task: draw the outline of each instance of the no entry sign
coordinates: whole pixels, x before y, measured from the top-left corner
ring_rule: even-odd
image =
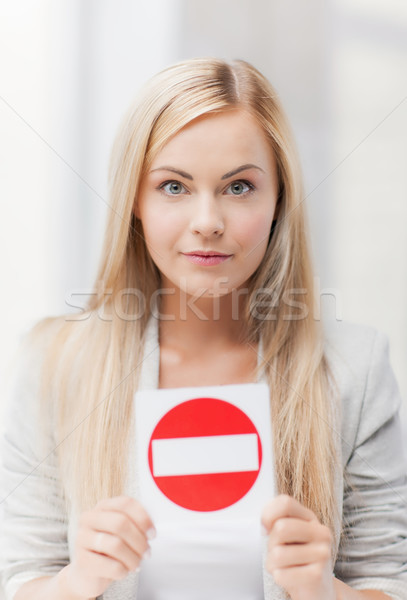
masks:
[[[274,495],[274,486],[269,399],[269,387],[264,383],[167,389],[152,389],[137,391],[135,398],[135,429],[134,447],[137,469],[136,477],[137,489],[131,490],[146,508],[156,525],[190,523],[191,526],[199,522],[208,524],[234,522],[251,519],[259,519],[263,506]]]
[[[151,436],[148,449],[148,461],[151,474],[157,486],[166,497],[176,504],[187,509],[197,511],[215,511],[230,506],[239,500],[251,489],[257,478],[261,467],[262,457],[262,447],[259,434],[254,424],[244,411],[229,402],[214,397],[198,397],[181,403],[171,409],[160,419]]]

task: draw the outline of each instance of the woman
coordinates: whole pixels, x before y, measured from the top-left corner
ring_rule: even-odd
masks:
[[[407,544],[406,471],[400,452],[397,387],[387,361],[386,341],[372,329],[341,324],[325,335],[313,315],[313,279],[306,237],[300,172],[289,129],[274,90],[260,73],[242,60],[230,64],[216,59],[195,59],[170,67],[152,79],[125,118],[115,145],[111,165],[111,206],[95,293],[82,315],[48,319],[38,324],[29,336],[11,412],[4,450],[6,491],[3,537],[6,550],[3,578],[8,598],[29,599],[138,598],[138,582],[155,528],[146,508],[137,501],[137,477],[133,470],[133,395],[145,386],[164,388],[254,382],[261,375],[269,383],[278,496],[268,501],[260,518],[264,528],[264,566],[248,594],[230,584],[230,597],[305,600],[407,599]],[[201,598],[200,590],[170,577],[163,592],[150,581],[150,598]],[[242,539],[242,558],[235,570],[254,574],[253,552]],[[214,586],[212,598],[226,598],[225,588]]]

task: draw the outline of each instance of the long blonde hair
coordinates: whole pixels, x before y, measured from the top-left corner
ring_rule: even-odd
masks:
[[[127,475],[127,456],[133,419],[133,401],[143,355],[143,341],[150,310],[150,298],[159,285],[159,274],[148,253],[140,223],[132,211],[142,176],[159,150],[182,128],[200,115],[240,107],[250,112],[261,126],[276,156],[280,186],[277,218],[264,259],[251,279],[246,318],[253,340],[262,339],[262,364],[270,385],[272,420],[278,491],[293,496],[314,511],[321,521],[335,530],[336,509],[334,475],[337,464],[337,454],[332,432],[334,424],[334,391],[323,349],[321,325],[314,319],[313,277],[306,234],[301,176],[292,136],[276,93],[270,84],[252,65],[240,60],[229,63],[213,58],[189,60],[169,67],[150,80],[125,116],[113,149],[110,172],[110,210],[95,288],[86,311],[75,320],[62,316],[41,321],[33,331],[35,337],[51,331],[44,362],[41,396],[55,424],[61,473],[68,503],[79,510],[92,507],[100,498],[123,493]],[[301,294],[302,312],[292,312],[297,306],[290,294]]]

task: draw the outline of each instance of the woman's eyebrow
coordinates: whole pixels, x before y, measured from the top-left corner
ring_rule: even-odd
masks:
[[[221,178],[223,180],[227,179],[245,170],[254,168],[259,170],[265,173],[263,169],[253,164],[245,164],[223,175]],[[189,180],[193,181],[193,176],[181,170],[168,166],[162,166],[151,170],[150,172],[153,172],[163,170],[173,172]]]
[[[254,168],[260,170],[264,173],[263,169],[253,164],[245,164],[227,173],[221,177],[222,180],[226,179],[235,175],[245,170],[251,169]]]
[[[151,170],[150,172],[161,171],[159,170],[164,170],[176,173],[183,177],[192,181],[193,179],[192,175],[189,174],[181,170],[168,166],[163,166]]]

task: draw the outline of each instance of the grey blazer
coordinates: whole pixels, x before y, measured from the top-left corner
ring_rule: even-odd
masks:
[[[398,388],[388,361],[387,337],[371,328],[340,322],[326,326],[326,354],[340,391],[342,416],[334,435],[341,442],[343,473],[338,473],[337,490],[338,507],[342,516],[344,529],[335,566],[335,576],[357,589],[380,589],[396,600],[407,600],[407,472],[398,413],[400,402]],[[37,347],[22,357],[8,409],[2,448],[3,463],[0,488],[4,513],[1,529],[0,545],[2,552],[1,574],[7,600],[11,600],[20,586],[31,579],[56,573],[69,562],[75,538],[76,514],[65,514],[61,485],[54,451],[55,444],[51,430],[46,440],[38,435],[36,411],[37,405],[38,366],[41,349]],[[152,319],[148,332],[140,388],[155,388],[158,384],[159,354],[157,327]],[[132,574],[125,579],[114,583],[103,593],[103,600],[137,600],[137,574]],[[264,600],[285,600],[285,594],[275,583],[271,575],[263,568]],[[126,493],[138,497],[137,476],[133,467]],[[130,448],[129,460],[135,465],[135,445]]]

